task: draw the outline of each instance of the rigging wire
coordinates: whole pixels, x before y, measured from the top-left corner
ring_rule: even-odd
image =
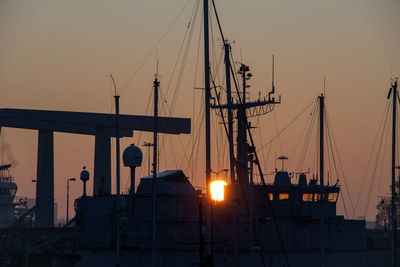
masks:
[[[169,115],[171,115],[174,109],[177,97],[185,68],[186,65],[188,52],[190,47],[194,30],[198,12],[199,5],[197,1],[197,4],[194,9],[191,16],[189,23],[190,27],[187,28],[190,29],[190,30],[182,60],[181,67],[179,71],[178,78],[175,86],[175,90],[173,96],[173,100],[169,111]],[[173,76],[172,74],[170,82],[167,89],[166,95],[168,95]],[[180,58],[178,57],[177,61]],[[184,41],[182,44],[183,45]]]
[[[173,71],[171,78],[167,87],[166,93],[166,97],[168,96],[177,66],[186,39],[186,46],[182,56],[182,60],[177,80],[176,79],[175,89],[172,98],[171,107],[168,106],[168,102],[164,102],[168,112],[167,111],[168,116],[171,116],[174,110],[177,98],[181,83],[187,60],[187,57],[191,42],[195,26],[197,16],[198,12],[199,2],[197,2],[191,15],[185,35],[184,39],[183,39]],[[160,147],[162,152],[163,150],[166,138],[172,138],[169,136],[164,135],[162,138]],[[181,147],[185,149],[183,144],[179,138]]]
[[[374,155],[375,149],[377,145],[378,139],[380,135],[381,129],[383,132],[386,126],[382,124],[387,122],[385,121],[388,119],[384,119],[388,116],[388,114],[390,107],[390,101],[387,101],[386,107],[385,108],[382,114],[379,125],[372,148],[363,177],[363,180],[366,180],[367,175],[369,168],[370,165],[371,167],[372,156]],[[362,183],[359,191],[357,197],[355,205],[356,209],[357,208],[359,203],[360,197],[363,190],[364,183]]]
[[[378,194],[380,192],[381,184],[383,179],[381,179],[385,176],[383,174],[384,169],[384,165],[386,162],[386,157],[387,153],[386,152],[388,147],[388,143],[390,139],[390,131],[387,131],[387,135],[385,139],[384,150],[382,154],[383,156],[382,161],[381,159],[380,174],[377,176],[379,177],[377,190]]]
[[[261,147],[257,150],[259,151],[263,149],[268,145],[272,143],[275,139],[279,137],[279,135],[285,131],[287,129],[303,114],[315,101],[314,100],[309,104],[293,119],[280,131],[279,130],[278,134],[273,137],[268,143],[264,144],[265,145]],[[237,86],[236,80],[235,82],[235,86]]]
[[[349,216],[348,217],[348,212],[346,206],[343,194],[340,194],[343,204],[345,212],[346,217],[348,218]]]
[[[158,46],[159,44],[170,30],[176,22],[188,5],[192,0],[188,0],[181,10],[178,13],[171,23],[155,44],[151,49],[144,59],[138,67],[130,77],[120,92],[120,96],[123,93],[129,84],[131,82],[138,72],[146,62],[148,59]]]
[[[202,129],[204,121],[204,111],[200,110],[199,115],[200,123],[197,125],[199,125],[198,130],[195,136],[194,143],[194,144],[199,143],[200,143],[199,141],[200,137],[200,133]],[[192,160],[194,154],[195,146],[192,146],[192,149],[188,159],[188,166],[185,168],[189,168],[189,164],[193,161]],[[194,162],[195,162],[198,160],[196,159]],[[196,154],[198,154],[197,152]],[[198,149],[197,150],[198,152]]]
[[[390,101],[389,101],[384,119],[381,123],[383,127],[381,128],[382,130],[377,145],[377,151],[375,161],[371,164],[372,168],[372,174],[370,180],[367,196],[367,201],[364,210],[363,214],[367,214],[366,213],[368,209],[373,186],[376,175],[377,168],[382,149],[382,145],[385,134],[388,127],[388,122],[389,112],[391,105]]]
[[[302,171],[303,167],[306,157],[309,146],[310,141],[312,136],[315,123],[317,119],[317,114],[316,110],[317,110],[318,103],[319,102],[315,101],[314,109],[313,109],[311,118],[309,122],[308,133],[307,131],[305,142],[301,151],[300,157],[298,165],[298,171]]]
[[[368,191],[367,197],[367,201],[365,206],[363,214],[365,218],[366,213],[367,213],[370,202],[371,195],[372,191],[373,185],[374,184],[377,170],[377,167],[379,162],[379,158],[381,154],[381,149],[382,151],[383,146],[382,144],[384,139],[385,133],[386,133],[390,132],[385,130],[389,127],[388,124],[389,124],[388,117],[389,117],[388,114],[387,115],[384,122],[384,128],[383,128],[381,137],[379,143],[379,147],[377,156],[375,162],[373,166],[373,173],[370,180],[370,185]]]
[[[199,36],[197,46],[196,60],[194,78],[193,86],[192,105],[192,118],[195,119],[195,106],[196,100],[195,102],[196,90],[194,89],[196,86],[196,82],[198,69],[200,52],[201,40],[202,33],[203,29],[203,21],[201,20],[199,32]],[[193,161],[192,160],[190,169],[191,171],[191,176],[194,177],[194,166],[195,162]],[[192,134],[188,143],[192,145],[189,147],[194,147],[193,139],[193,135]],[[183,166],[183,161],[186,157],[187,150],[185,150],[183,160],[182,158],[181,166]],[[195,121],[193,121],[193,125],[192,127],[194,133],[194,125]]]
[[[351,196],[349,189],[350,187],[348,186],[346,176],[344,172],[343,164],[339,155],[339,151],[335,137],[335,136],[333,133],[332,127],[330,123],[330,120],[327,113],[326,118],[327,124],[329,127],[330,136],[332,137],[333,148],[335,148],[331,151],[335,151],[335,155],[337,155],[337,160],[340,172],[343,179],[350,203],[354,219],[356,216],[355,210]]]
[[[149,91],[150,91],[150,96],[149,94],[148,101],[146,107],[145,114],[147,115],[148,113],[148,109],[149,111],[150,103],[152,98],[154,87],[153,89],[153,85]],[[137,139],[137,142],[138,146],[141,144],[142,134],[144,132],[140,131],[139,130],[139,135]],[[144,171],[144,168],[140,168],[139,173],[138,172],[139,177],[142,176],[142,172]]]
[[[274,110],[273,113],[272,111],[275,125],[276,132],[279,133],[279,129],[278,123],[276,117]],[[283,148],[281,139],[280,134],[278,134],[278,139],[281,151],[281,155],[284,156],[284,150]]]
[[[302,129],[300,136],[299,134],[298,143],[297,141],[294,149],[291,154],[291,155],[295,155],[297,154],[297,150],[300,144],[303,143],[300,141],[304,138],[306,130],[308,129],[308,125],[309,124],[305,123],[303,130]],[[291,169],[291,164],[294,160],[293,158],[288,160],[288,169]],[[314,115],[314,111],[313,109],[309,116],[310,117],[312,118],[313,113]],[[295,171],[300,172],[302,172],[303,171],[299,168]],[[316,105],[314,108],[315,109]],[[297,162],[299,162],[298,160]],[[311,119],[310,120],[311,122]]]
[[[326,121],[327,137],[328,143],[330,147],[330,151],[332,155],[332,157],[335,173],[338,181],[339,181],[339,177],[343,177],[344,185],[345,183],[345,188],[344,192],[348,192],[347,193],[352,211],[353,218],[356,218],[356,215],[349,188],[346,177],[344,173],[342,164],[340,158],[339,153],[334,136],[330,121],[328,114],[327,106],[325,104],[325,117]],[[349,215],[344,198],[344,194],[341,194],[345,211],[347,218]],[[336,160],[335,154],[337,155],[338,161],[337,163]]]
[[[197,164],[196,164],[199,152],[200,139],[199,137],[203,124],[204,116],[204,112],[201,108],[201,104],[199,107],[198,118],[196,118],[195,113],[195,105],[196,101],[195,100],[197,72],[198,72],[199,59],[203,27],[202,28],[203,22],[201,19],[201,23],[199,31],[199,36],[197,45],[197,49],[195,69],[195,74],[193,84],[194,91],[193,89],[192,108],[192,115],[193,121],[192,128],[192,132],[197,134],[192,134],[189,141],[190,146],[187,146],[188,149],[186,149],[180,165],[183,166],[183,161],[187,159],[187,165],[186,169],[190,169],[191,175],[193,183],[196,183],[195,175],[197,170]],[[190,147],[191,149],[189,157],[186,157]],[[205,95],[201,94],[201,98],[203,99],[201,103],[202,103]],[[198,128],[196,132],[196,124]],[[192,158],[195,154],[195,159]]]

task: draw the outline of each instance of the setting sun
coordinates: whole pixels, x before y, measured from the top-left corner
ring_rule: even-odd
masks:
[[[211,195],[212,199],[218,202],[224,200],[224,186],[225,186],[228,184],[224,181],[220,180],[216,180],[216,181],[211,182],[210,186],[211,190]]]

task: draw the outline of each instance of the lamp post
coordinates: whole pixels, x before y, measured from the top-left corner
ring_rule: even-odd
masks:
[[[69,178],[67,181],[67,202],[66,207],[67,205],[66,210],[66,224],[68,224],[69,220],[69,183],[70,181],[74,181],[77,179],[75,178]]]

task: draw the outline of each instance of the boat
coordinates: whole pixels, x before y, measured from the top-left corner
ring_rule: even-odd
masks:
[[[247,82],[251,77],[249,65],[241,64],[238,73],[241,77],[241,87],[237,86],[237,101],[232,101],[231,81],[237,85],[230,59],[230,46],[221,32],[225,51],[226,83],[226,104],[216,95],[216,103],[211,104],[211,85],[208,49],[208,0],[204,0],[205,81],[206,151],[206,190],[198,189],[193,186],[185,173],[180,169],[157,172],[157,126],[154,131],[154,162],[152,175],[141,177],[136,191],[134,187],[135,168],[141,164],[142,155],[138,147],[131,145],[124,152],[124,165],[131,168],[131,188],[128,194],[110,194],[86,195],[86,188],[74,204],[76,216],[62,228],[33,231],[27,240],[20,234],[20,240],[9,241],[7,250],[17,264],[49,266],[55,263],[61,266],[274,266],[391,266],[391,245],[384,231],[366,229],[364,220],[349,220],[336,213],[336,204],[341,189],[339,184],[329,185],[324,182],[323,127],[320,127],[320,168],[319,179],[307,177],[306,172],[298,174],[298,183],[292,183],[292,174],[282,166],[287,157],[281,155],[282,169],[275,170],[273,183],[266,184],[251,131],[250,116],[268,114],[281,100],[275,97],[275,87],[273,82],[271,91],[263,98],[247,102],[246,94]],[[230,154],[230,182],[223,187],[223,197],[213,198],[211,190],[210,127],[210,108],[218,110],[226,128]],[[325,96],[321,94],[318,98],[320,106],[320,124],[323,125]],[[261,183],[254,183],[252,174],[254,169],[258,167]],[[234,141],[233,119],[237,121],[237,145],[235,150]],[[86,186],[88,172],[83,170],[80,177]],[[8,230],[7,235],[21,233],[21,230]],[[157,97],[155,97],[155,123],[157,123]],[[156,76],[154,83],[155,93],[159,84]],[[118,106],[116,106],[116,122],[118,130]],[[18,244],[27,243],[23,248],[18,250]]]
[[[269,113],[280,100],[274,97],[275,91],[274,80],[271,91],[265,96],[254,101],[247,101],[246,94],[247,82],[251,77],[249,65],[241,64],[238,72],[242,81],[234,81],[235,85],[242,84],[241,88],[236,87],[236,103],[232,99],[231,82],[235,74],[230,61],[230,47],[221,31],[221,38],[224,42],[226,75],[226,103],[221,103],[221,95],[216,95],[216,103],[210,104],[211,84],[208,54],[207,34],[208,1],[204,0],[205,78],[205,122],[209,125],[210,108],[217,109],[224,124],[229,142],[230,158],[230,183],[224,187],[224,198],[214,200],[211,195],[210,139],[210,128],[206,126],[206,190],[196,190],[182,170],[169,170],[157,173],[141,178],[135,194],[121,196],[121,210],[117,211],[116,196],[106,197],[84,197],[76,200],[76,229],[83,236],[85,252],[77,266],[87,266],[94,261],[93,250],[102,251],[102,256],[97,256],[95,265],[104,262],[114,263],[116,252],[118,264],[133,263],[139,266],[291,266],[389,266],[391,262],[391,252],[385,231],[368,230],[364,219],[354,220],[347,219],[336,213],[336,204],[341,189],[339,184],[331,185],[324,183],[324,94],[318,96],[320,111],[320,168],[319,179],[306,177],[306,173],[299,173],[298,183],[291,183],[292,174],[283,168],[284,156],[279,158],[282,162],[282,170],[275,170],[274,182],[269,185],[265,182],[250,129],[249,117]],[[114,213],[121,214],[120,240],[117,240]],[[259,170],[262,183],[253,183],[252,175],[255,165]],[[237,120],[237,147],[234,147],[233,120]],[[156,77],[154,84],[155,90],[159,84]]]

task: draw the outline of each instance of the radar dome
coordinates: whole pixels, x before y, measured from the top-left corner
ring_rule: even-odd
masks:
[[[82,169],[80,176],[80,179],[85,182],[89,180],[89,175],[90,177],[88,170],[87,172],[86,167],[83,167],[83,171]]]
[[[139,147],[138,147],[133,144],[132,144],[126,148],[123,153],[123,158],[124,166],[129,167],[137,167],[141,166],[143,157],[142,152]]]

